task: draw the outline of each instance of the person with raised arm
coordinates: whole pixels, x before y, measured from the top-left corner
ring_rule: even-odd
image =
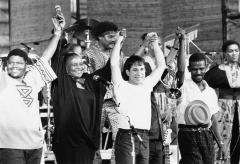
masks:
[[[53,137],[53,149],[58,164],[92,164],[94,159],[95,153],[99,148],[100,142],[100,127],[103,103],[104,103],[104,96],[106,92],[106,84],[111,80],[110,61],[106,60],[106,63],[96,70],[89,72],[88,65],[89,67],[89,56],[83,53],[78,54],[72,51],[68,51],[61,53],[57,50],[52,60],[52,66],[58,77],[52,86],[53,90],[52,96],[53,100],[54,121],[55,125]]]
[[[180,163],[187,164],[214,164],[214,142],[213,134],[215,134],[217,140],[221,140],[218,130],[218,126],[216,118],[216,114],[219,110],[217,100],[217,96],[213,88],[211,88],[203,78],[206,71],[206,67],[207,63],[206,59],[205,54],[201,53],[195,53],[190,56],[188,69],[191,74],[191,79],[184,79],[184,82],[182,84],[178,84],[181,90],[182,94],[178,100],[178,104],[176,112],[176,121],[178,124],[178,142],[179,148],[181,155]],[[183,53],[181,64],[183,68],[180,74],[184,75],[185,58]]]
[[[151,122],[151,126],[149,136],[149,164],[156,164],[163,163],[165,159],[164,152],[168,151],[164,151],[163,147],[165,128],[166,130],[165,124],[171,124],[172,111],[176,109],[169,108],[165,110],[166,105],[170,106],[177,101],[175,101],[170,104],[170,100],[168,100],[168,105],[163,99],[168,99],[168,97],[164,94],[166,89],[160,81],[155,87],[151,95],[152,111]],[[156,65],[155,64],[153,47],[149,45],[150,39],[146,33],[144,33],[141,38],[143,42],[141,46],[135,54],[139,56],[143,56],[146,62],[146,74],[149,75],[151,71],[155,69]],[[180,48],[180,53],[186,53],[181,51],[184,47],[185,40],[185,31],[183,30],[177,29],[175,38],[173,46],[171,47],[168,55],[166,55],[165,59],[168,66],[174,63],[177,64],[175,59]],[[159,45],[161,49],[162,47],[161,39],[159,39]],[[176,70],[181,70],[181,67]],[[179,58],[182,55],[178,55]]]
[[[127,77],[126,81],[123,79],[120,66],[120,52],[122,44],[124,40],[124,35],[119,35],[116,42],[111,55],[111,66],[112,80],[114,87],[114,93],[116,101],[120,104],[118,108],[119,112],[120,112],[118,130],[115,143],[115,154],[116,164],[131,164],[134,160],[137,163],[149,164],[149,137],[148,135],[150,127],[151,121],[151,92],[156,84],[160,79],[163,72],[166,66],[163,54],[158,44],[158,37],[156,33],[151,33],[151,37],[152,39],[151,44],[154,50],[154,54],[156,58],[156,68],[147,78],[146,75],[145,62],[143,58],[139,56],[133,55],[129,57],[126,61],[124,65],[124,69],[123,75],[125,73]],[[133,135],[134,139],[134,144],[131,141],[130,133],[134,134],[138,133],[138,135]],[[135,148],[135,156],[131,155],[133,145]],[[144,118],[144,121],[141,119]]]
[[[0,163],[9,164],[18,164],[22,163],[29,164],[40,164],[44,139],[44,133],[43,131],[39,113],[39,107],[38,94],[45,85],[45,84],[54,80],[56,76],[49,64],[49,62],[55,51],[62,32],[62,30],[65,24],[65,18],[60,14],[61,22],[57,18],[52,18],[55,32],[48,45],[39,59],[37,59],[36,63],[32,65],[28,65],[29,61],[30,61],[26,52],[17,48],[10,51],[7,57],[6,69],[0,68],[0,114]]]

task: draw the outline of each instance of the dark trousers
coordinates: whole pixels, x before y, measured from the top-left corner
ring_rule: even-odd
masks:
[[[78,147],[67,146],[65,145],[56,144],[53,151],[54,151],[57,162],[57,164],[92,164],[93,162],[94,157],[95,153],[95,150],[84,144]]]
[[[149,140],[149,164],[162,164],[163,162],[163,145],[162,141],[156,140]]]
[[[239,104],[236,102],[234,110],[234,115],[232,129],[232,137],[230,147],[231,160],[231,164],[239,164],[240,154],[240,140],[239,123],[239,115],[238,108]]]
[[[210,131],[209,130],[197,131],[186,131],[179,129],[178,138],[179,147],[181,155],[181,157],[180,164],[214,164],[214,148],[213,137]]]
[[[116,137],[115,146],[115,156],[116,164],[132,164],[133,157],[132,156],[132,148],[131,137],[130,132],[125,131],[121,129],[119,129],[119,130]],[[138,130],[138,133],[141,137],[143,141],[143,142],[146,146],[146,148],[140,143],[139,139],[135,136],[134,135],[135,151],[135,163],[138,164],[149,164],[149,134],[144,132],[139,132]]]
[[[42,148],[38,149],[32,149],[28,150],[24,149],[25,150],[19,149],[14,149],[0,148],[0,164],[40,164],[41,160],[42,152]]]

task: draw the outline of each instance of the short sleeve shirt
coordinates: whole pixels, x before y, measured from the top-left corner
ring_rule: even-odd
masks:
[[[119,116],[119,128],[126,129],[130,129],[129,122],[129,118],[130,120],[131,125],[132,125],[136,128],[141,129],[145,129],[149,130],[150,129],[151,119],[151,92],[154,86],[150,86],[146,80],[143,84],[139,85],[133,85],[126,81],[122,81],[118,87],[114,89],[116,98],[118,103],[119,103],[119,110],[121,114]]]
[[[30,66],[22,82],[17,81],[9,76],[5,70],[1,70],[0,85],[0,132],[0,148],[25,149],[36,149],[42,147],[43,139],[43,134],[41,122],[39,114],[39,108],[38,93],[46,83],[50,82],[57,77],[46,60],[39,59],[34,65]]]
[[[192,79],[185,79],[184,83],[181,89],[182,93],[182,95],[180,99],[180,104],[178,105],[176,115],[177,113],[177,118],[176,120],[178,124],[185,124],[184,116],[185,110],[188,104],[192,101],[196,100],[200,100],[204,102],[209,108],[211,116],[219,111],[218,102],[217,96],[214,90],[210,87],[208,85],[205,80],[204,82],[205,88],[202,92],[195,82],[192,81]]]

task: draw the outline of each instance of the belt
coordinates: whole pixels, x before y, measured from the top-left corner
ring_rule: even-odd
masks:
[[[133,131],[130,129],[123,129],[119,128],[118,132],[125,133],[130,133]],[[144,133],[149,134],[149,130],[143,129],[139,129],[135,128],[135,130],[139,133]]]
[[[240,88],[230,88],[226,89],[219,89],[219,99],[227,99],[240,100]]]
[[[179,124],[178,126],[179,130],[184,131],[185,131],[200,132],[209,130],[208,125],[189,125]]]

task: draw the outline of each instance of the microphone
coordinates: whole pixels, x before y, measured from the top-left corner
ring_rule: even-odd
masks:
[[[112,85],[112,83],[108,81],[107,80],[102,78],[98,75],[94,75],[93,78],[93,80],[101,82],[105,85]]]
[[[59,19],[57,20],[61,23],[62,22],[62,18],[60,16],[64,15],[63,14],[61,8],[61,6],[59,5],[55,5],[56,17],[55,15],[56,19]]]
[[[24,43],[19,43],[24,46],[27,50],[28,51],[34,50],[35,49],[31,47]]]

